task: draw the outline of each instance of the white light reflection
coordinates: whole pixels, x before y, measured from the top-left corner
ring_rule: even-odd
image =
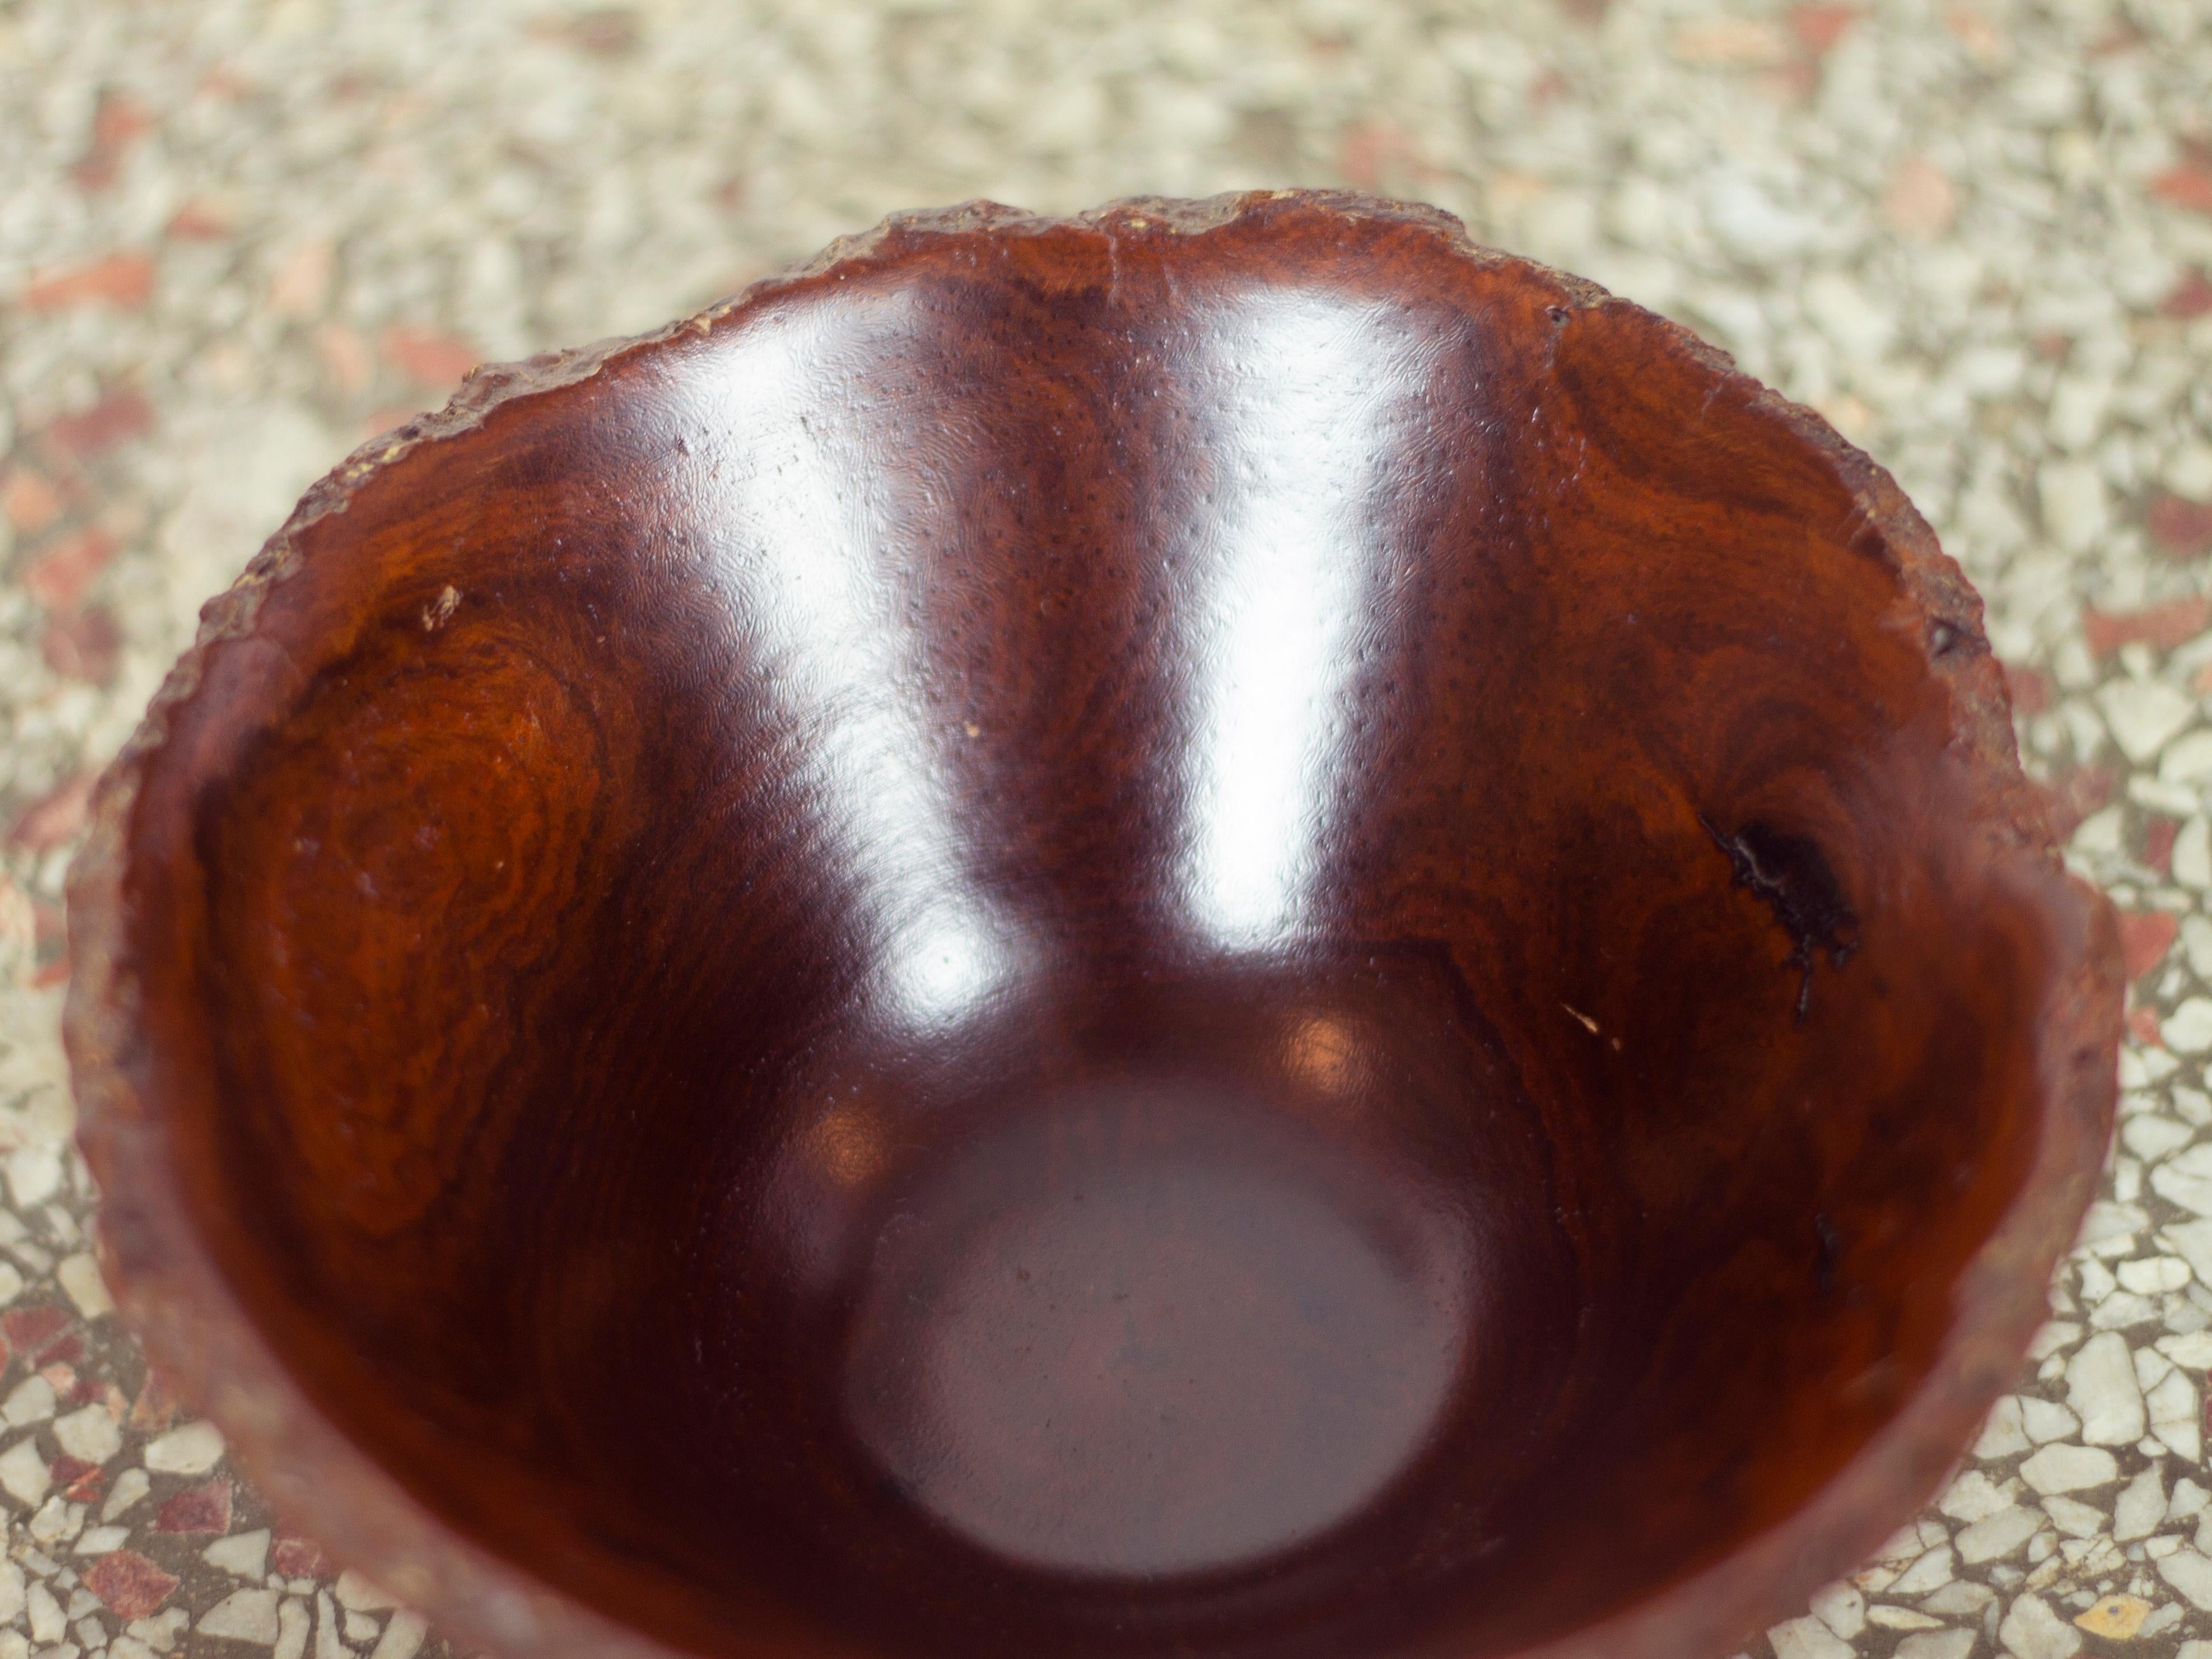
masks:
[[[1357,669],[1358,641],[1380,598],[1373,550],[1362,543],[1363,504],[1386,483],[1397,455],[1397,428],[1425,382],[1418,337],[1392,311],[1316,294],[1273,292],[1243,296],[1202,319],[1200,354],[1188,377],[1224,516],[1201,532],[1199,556],[1212,573],[1212,594],[1192,641],[1200,660],[1182,886],[1192,917],[1222,949],[1263,948],[1295,934],[1329,826],[1327,793],[1347,736],[1346,696]]]
[[[736,516],[721,552],[736,612],[777,678],[788,714],[804,723],[811,782],[826,828],[846,842],[845,869],[866,885],[877,993],[894,1017],[913,1030],[943,1026],[975,1011],[1012,971],[1013,931],[1006,918],[978,902],[963,878],[961,840],[944,781],[933,769],[915,684],[914,643],[886,541],[915,538],[948,498],[925,471],[925,431],[933,413],[882,391],[885,360],[911,354],[921,337],[909,295],[896,291],[824,297],[757,319],[744,331],[714,422]]]

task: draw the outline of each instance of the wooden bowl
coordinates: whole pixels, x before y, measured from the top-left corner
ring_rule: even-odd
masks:
[[[1040,219],[986,204],[902,218],[660,334],[479,373],[450,407],[366,448],[317,487],[208,621],[106,784],[72,891],[70,1038],[111,1269],[131,1317],[293,1520],[460,1635],[518,1656],[1685,1656],[1722,1651],[1909,1516],[2014,1372],[2097,1173],[2112,1105],[2119,976],[2108,908],[2064,874],[2015,753],[1976,596],[1879,468],[1679,328],[1571,277],[1473,246],[1442,214],[1352,196],[1281,192]]]

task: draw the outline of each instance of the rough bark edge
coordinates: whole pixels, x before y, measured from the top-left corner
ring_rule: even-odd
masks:
[[[1865,550],[1892,565],[1931,667],[1952,690],[1952,732],[1983,799],[1975,815],[1989,854],[2060,866],[2042,799],[2018,767],[2007,686],[1986,646],[1979,598],[1890,476],[1819,416],[1740,373],[1727,353],[1592,283],[1474,242],[1458,218],[1431,207],[1346,191],[1276,190],[1191,199],[1127,198],[1070,218],[1039,216],[986,200],[896,215],[661,330],[473,370],[448,404],[362,445],[310,490],[228,590],[204,607],[200,628],[95,790],[88,837],[70,869],[67,913],[73,970],[64,1020],[86,1159],[105,1188],[125,1136],[161,1139],[166,1129],[131,1082],[140,987],[125,956],[129,831],[143,778],[217,646],[253,636],[262,603],[301,565],[301,536],[417,447],[472,430],[505,404],[588,381],[615,363],[716,325],[783,289],[890,252],[902,238],[1152,230],[1199,237],[1264,212],[1304,211],[1425,230],[1470,265],[1519,264],[1548,279],[1571,308],[1626,312],[1827,459],[1870,532]],[[2092,1196],[2113,1108],[2122,986],[2110,905],[2075,881],[2055,929],[2082,943],[2048,1011],[2039,1048],[2045,1083],[2042,1145],[2026,1187],[1971,1268],[1961,1297],[1972,1304],[1935,1370],[1885,1430],[1805,1510],[1722,1563],[1662,1590],[1601,1625],[1532,1650],[1544,1659],[1662,1659],[1689,1645],[1723,1645],[1790,1611],[1819,1581],[1848,1569],[1933,1490],[2016,1367],[2045,1310],[2045,1285]],[[141,1281],[116,1273],[106,1205],[99,1228],[102,1266],[148,1349],[191,1398],[219,1404],[240,1461],[274,1497],[302,1488],[289,1466],[320,1462],[319,1484],[345,1486],[366,1513],[344,1531],[396,1540],[363,1553],[396,1590],[473,1638],[518,1650],[664,1659],[672,1650],[619,1626],[447,1528],[323,1420],[233,1300],[195,1237],[179,1193],[144,1194],[145,1220],[174,1251],[166,1269]],[[227,1358],[214,1357],[208,1328],[228,1340]]]

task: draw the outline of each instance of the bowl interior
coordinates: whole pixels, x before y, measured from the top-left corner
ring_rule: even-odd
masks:
[[[1626,1607],[1736,1550],[1799,1510],[1901,1410],[1952,1335],[1961,1279],[2026,1182],[2037,1148],[2035,1024],[2066,962],[2055,870],[1986,832],[1991,808],[1937,658],[1982,651],[1969,597],[1932,622],[1836,447],[1647,314],[1401,221],[1237,220],[1199,233],[1132,215],[1097,225],[897,231],[721,316],[506,399],[397,457],[294,534],[248,636],[212,647],[137,808],[133,939],[197,1223],[255,1322],[321,1409],[444,1521],[621,1621],[702,1651],[873,1654],[1511,1652]]]

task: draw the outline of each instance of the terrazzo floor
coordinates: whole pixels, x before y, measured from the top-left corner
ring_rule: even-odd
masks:
[[[984,196],[1055,211],[1127,194],[1332,182],[1437,202],[1490,240],[1578,271],[1685,322],[1827,417],[1893,471],[1980,586],[2013,684],[2023,750],[2082,867],[2122,905],[2132,989],[2119,1145],[2031,1361],[1946,1493],[1863,1571],[1754,1644],[1752,1659],[2067,1659],[2076,1654],[2212,1659],[2212,1474],[2206,1468],[2204,1382],[2212,1348],[2212,16],[2199,0],[1717,6],[1705,0],[1421,5],[1364,0],[633,5],[0,1],[0,1186],[1,1657],[441,1655],[435,1634],[276,1522],[228,1466],[219,1434],[179,1413],[115,1323],[86,1241],[95,1200],[76,1153],[57,1021],[64,980],[59,895],[94,775],[127,733],[195,619],[308,483],[356,443],[443,398],[471,364],[654,325],[894,209]]]

